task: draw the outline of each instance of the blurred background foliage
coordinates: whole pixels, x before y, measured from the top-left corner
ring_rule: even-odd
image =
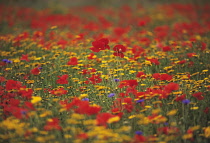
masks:
[[[210,0],[0,0],[0,4],[9,5],[15,5],[20,6],[38,8],[36,9],[52,8],[56,7],[59,8],[66,8],[78,6],[85,6],[90,5],[106,7],[112,6],[116,7],[127,4],[131,6],[134,6],[140,4],[143,6],[146,6],[151,7],[158,4],[161,4],[166,3],[164,4],[171,3],[190,3],[198,5],[202,5],[208,3],[210,3]]]

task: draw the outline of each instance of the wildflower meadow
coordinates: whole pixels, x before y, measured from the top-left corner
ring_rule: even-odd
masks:
[[[82,5],[63,8],[59,5],[40,8],[18,5],[0,4],[0,142],[5,143],[210,143],[210,137],[210,7],[209,3],[198,4],[194,3],[161,3],[150,6],[139,3],[131,6],[129,2],[121,5]]]

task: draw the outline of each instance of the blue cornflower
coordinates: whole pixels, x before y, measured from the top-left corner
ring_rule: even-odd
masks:
[[[38,69],[44,69],[42,67],[38,67]]]
[[[89,101],[89,98],[83,98],[82,101]]]
[[[115,96],[115,93],[110,93],[108,96],[108,97],[112,97]]]
[[[119,82],[121,80],[117,79],[114,79],[115,82]]]
[[[21,112],[22,115],[26,115],[27,111],[23,110]]]
[[[7,63],[11,63],[13,62],[7,59],[3,59],[2,61]]]
[[[190,101],[189,99],[186,99],[182,100],[182,103],[187,105],[188,103],[189,105]]]
[[[141,100],[137,100],[136,103],[140,103],[146,101],[143,99],[139,99]]]
[[[143,133],[142,131],[136,131],[135,134],[140,135],[144,134]]]
[[[8,61],[8,59],[4,59],[1,61],[6,62]]]

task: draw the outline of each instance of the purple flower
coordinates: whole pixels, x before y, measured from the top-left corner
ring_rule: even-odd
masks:
[[[82,101],[89,101],[89,98],[83,98]]]
[[[21,113],[22,115],[26,115],[27,113],[27,111],[26,110],[22,110]]]
[[[6,62],[8,61],[8,59],[4,59],[1,61]]]
[[[142,131],[136,131],[135,134],[140,135],[144,134],[143,133]]]
[[[110,93],[108,96],[108,97],[112,97],[115,96],[115,93]]]
[[[2,61],[6,63],[11,63],[13,62],[7,59],[3,59]]]
[[[42,67],[38,67],[38,69],[42,69]]]
[[[114,79],[115,82],[119,82],[121,80],[117,79]]]
[[[140,103],[146,101],[143,99],[139,99],[141,100],[137,100],[136,103]]]
[[[182,100],[182,103],[187,105],[188,103],[189,105],[190,101],[189,99],[186,99]]]

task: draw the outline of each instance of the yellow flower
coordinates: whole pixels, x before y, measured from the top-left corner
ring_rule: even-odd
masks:
[[[78,120],[74,119],[68,119],[66,120],[68,124],[79,124],[80,122]]]
[[[200,125],[198,125],[196,126],[190,127],[189,130],[194,131],[199,129],[200,127]]]
[[[21,61],[18,59],[14,59],[13,63],[14,62],[15,63],[19,63]]]
[[[32,103],[34,104],[42,100],[42,98],[38,96],[32,96],[31,104]]]
[[[187,139],[189,139],[193,137],[193,134],[192,133],[188,134],[185,134],[181,137],[186,140]]]
[[[68,134],[66,134],[63,136],[67,139],[72,138],[72,136]]]
[[[172,110],[167,113],[168,116],[172,116],[176,114],[178,110],[176,109]]]
[[[83,98],[88,96],[88,94],[80,94],[80,98]]]
[[[73,113],[71,116],[71,118],[75,119],[80,120],[85,118],[85,116],[81,114]]]
[[[192,110],[196,110],[200,108],[196,106],[197,107],[193,107],[189,108]]]
[[[161,108],[157,108],[157,109],[152,110],[152,114],[159,114],[161,110],[159,109]]]
[[[110,119],[106,122],[108,123],[111,124],[109,123],[117,122],[121,119],[120,118],[119,116],[114,116],[116,117],[108,118]]]
[[[210,138],[210,126],[209,126],[205,128],[204,131],[204,135],[206,138]]]
[[[127,118],[131,119],[137,117],[135,116],[137,115],[132,115]]]
[[[34,82],[34,80],[28,80],[27,83],[29,84],[33,84]]]

